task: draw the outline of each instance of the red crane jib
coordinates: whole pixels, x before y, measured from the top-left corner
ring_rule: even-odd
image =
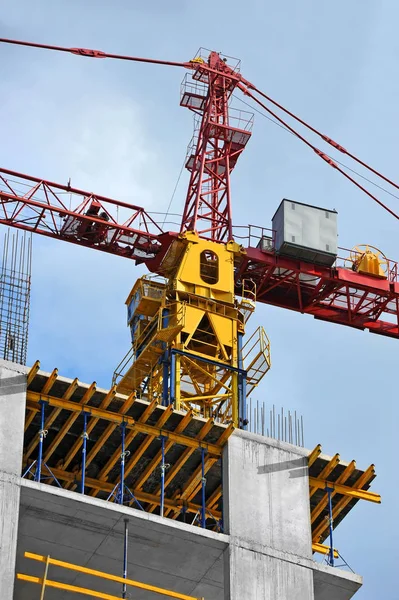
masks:
[[[257,248],[249,247],[236,272],[236,292],[240,292],[243,279],[250,279],[257,284],[257,302],[273,305],[311,315],[319,319],[399,339],[399,282],[396,262],[386,279],[380,279],[373,276],[359,273],[347,268],[321,266],[281,256],[274,252],[265,252]]]
[[[178,233],[164,232],[149,214],[141,207],[62,185],[7,170],[0,169],[0,223],[109,253],[133,259],[138,263],[145,263],[150,270],[162,274],[162,259]],[[263,251],[258,248],[247,247],[236,270],[236,293],[240,296],[243,278],[256,283],[257,301],[312,315],[316,318],[392,337],[399,338],[399,285],[397,264],[391,267],[386,280],[355,272],[348,268],[330,267],[316,265],[281,256],[272,251]]]
[[[106,252],[134,259],[141,262],[155,257],[161,247],[157,237],[162,231],[149,214],[141,207],[74,188],[69,185],[62,185],[7,170],[0,169],[0,223],[54,238],[60,239]]]

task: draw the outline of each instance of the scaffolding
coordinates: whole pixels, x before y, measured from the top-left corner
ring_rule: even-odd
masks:
[[[8,227],[2,236],[3,242],[3,250],[0,273],[0,357],[6,360],[25,365],[27,358],[27,350],[30,302],[31,272],[32,242],[31,235],[24,232],[11,233]]]

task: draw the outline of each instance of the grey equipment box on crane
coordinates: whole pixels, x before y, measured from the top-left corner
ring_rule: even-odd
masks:
[[[275,238],[275,251],[280,254],[305,261],[330,266],[335,262],[337,255],[337,212],[289,200],[284,198],[272,219],[272,226]]]

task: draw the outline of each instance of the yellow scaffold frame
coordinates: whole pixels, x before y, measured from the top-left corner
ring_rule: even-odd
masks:
[[[159,594],[180,600],[204,600],[206,599],[184,594],[129,579],[81,566],[51,558],[50,556],[44,556],[28,552],[25,552],[23,557],[45,563],[45,570],[43,578],[17,573],[17,579],[24,581],[41,585],[41,595],[40,600],[44,600],[45,587],[49,587],[93,597],[103,600],[120,600],[120,597],[89,589],[47,579],[49,565],[52,565],[81,573],[127,585],[133,587]]]

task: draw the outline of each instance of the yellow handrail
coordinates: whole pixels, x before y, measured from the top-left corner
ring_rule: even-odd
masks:
[[[204,600],[204,598],[195,597],[129,579],[81,566],[40,555],[28,552],[24,552],[24,557],[30,559],[46,563],[46,567],[52,565],[90,575],[134,587],[180,600]],[[17,579],[42,585],[42,594],[46,586],[94,597],[104,600],[120,600],[120,597],[97,591],[47,579],[47,571],[44,579],[24,574],[17,573]]]

